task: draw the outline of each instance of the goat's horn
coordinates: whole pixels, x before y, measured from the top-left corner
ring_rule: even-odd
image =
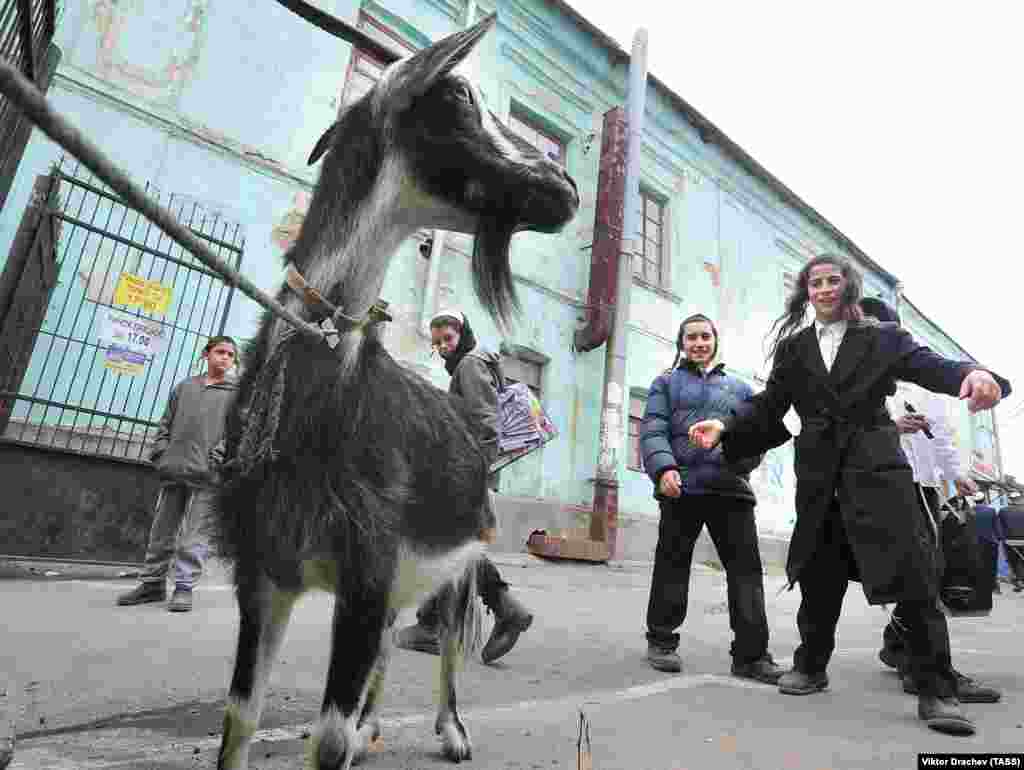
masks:
[[[339,123],[335,122],[323,133],[312,150],[308,159],[308,165],[312,165],[317,162],[322,155],[328,150],[332,142],[335,131]]]
[[[402,109],[415,98],[424,93],[440,78],[446,75],[468,56],[481,39],[496,23],[497,13],[493,12],[470,28],[453,34],[418,52],[410,58],[396,65],[398,67],[387,100],[388,104]]]

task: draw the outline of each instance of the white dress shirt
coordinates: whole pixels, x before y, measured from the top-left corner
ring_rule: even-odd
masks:
[[[825,364],[826,370],[830,372],[847,329],[849,323],[845,320],[826,323],[816,320],[814,324],[820,351]]]

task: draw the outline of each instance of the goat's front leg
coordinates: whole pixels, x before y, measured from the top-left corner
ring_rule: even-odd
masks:
[[[438,713],[435,725],[435,731],[442,741],[442,752],[447,759],[457,763],[472,758],[472,745],[468,731],[459,716],[457,709],[456,680],[465,652],[463,645],[467,639],[465,624],[474,622],[470,616],[475,608],[475,586],[469,581],[460,581],[443,589],[439,599],[441,621],[440,636],[440,695]]]
[[[309,745],[308,764],[311,770],[349,770],[354,762],[364,756],[378,730],[372,710],[368,720],[364,714],[369,695],[377,696],[373,680],[381,665],[380,657],[387,617],[388,598],[386,593],[367,588],[362,592],[338,597],[336,602],[327,683],[319,721]]]
[[[252,737],[257,729],[271,670],[279,652],[290,615],[298,594],[277,590],[264,574],[239,575],[237,582],[237,597],[240,616],[237,654],[223,726],[223,735],[217,763],[218,770],[246,770]]]
[[[368,746],[381,736],[381,727],[378,712],[391,652],[391,635],[390,628],[393,622],[389,622],[383,634],[377,661],[368,683],[366,695],[358,725],[358,742]]]

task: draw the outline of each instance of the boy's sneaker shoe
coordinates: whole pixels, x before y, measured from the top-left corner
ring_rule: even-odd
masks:
[[[829,684],[827,674],[823,672],[816,674],[808,674],[794,668],[781,676],[778,681],[779,691],[784,694],[797,695],[807,695],[827,689]]]
[[[731,672],[733,676],[750,679],[769,684],[776,684],[784,672],[773,660],[770,654],[765,654],[762,658],[748,663],[733,662]]]
[[[176,586],[171,599],[168,605],[168,611],[173,612],[187,612],[192,610],[192,592],[191,588]]]
[[[159,582],[144,582],[131,591],[120,595],[117,599],[117,604],[121,606],[125,606],[164,601],[166,597],[166,587],[162,580]]]
[[[681,671],[682,667],[682,662],[680,656],[673,650],[665,649],[649,644],[646,656],[648,663],[656,670],[671,673],[676,673]]]

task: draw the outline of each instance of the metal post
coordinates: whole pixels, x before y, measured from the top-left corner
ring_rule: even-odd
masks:
[[[589,534],[591,539],[607,542],[609,559],[615,558],[617,539],[618,491],[618,468],[625,435],[625,405],[627,401],[627,389],[625,383],[629,308],[632,283],[632,258],[636,250],[635,240],[639,222],[639,165],[644,122],[647,75],[647,31],[641,27],[634,35],[630,64],[627,100],[627,143],[622,248],[618,269],[618,290],[612,330],[606,348],[605,375],[593,513]]]
[[[427,275],[425,284],[419,332],[424,336],[430,337],[429,323],[436,309],[436,301],[440,276],[440,270],[441,260],[444,249],[445,231],[436,229],[432,233],[432,241]],[[467,0],[463,22],[463,28],[468,28],[472,26],[475,20],[477,5],[476,0]]]

